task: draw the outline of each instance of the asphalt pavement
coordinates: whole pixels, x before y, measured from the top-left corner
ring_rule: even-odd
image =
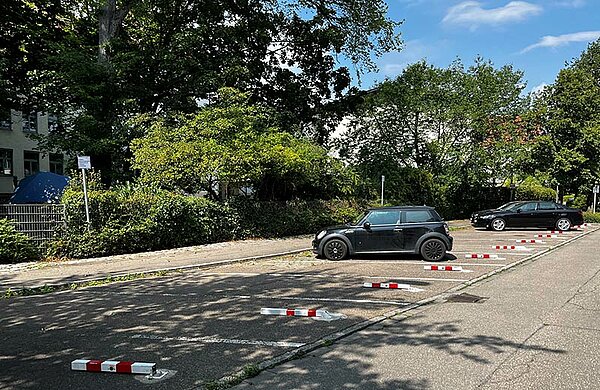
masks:
[[[490,369],[501,355],[510,356],[536,328],[529,317],[547,313],[541,309],[563,302],[563,289],[577,291],[585,277],[598,268],[588,257],[599,251],[599,232],[571,231],[536,243],[515,243],[546,232],[530,230],[507,231],[499,233],[466,229],[455,231],[455,251],[439,264],[426,263],[415,255],[363,257],[334,262],[316,258],[309,252],[250,260],[254,243],[245,244],[231,257],[231,244],[212,247],[221,258],[247,258],[243,261],[214,262],[208,246],[198,256],[184,261],[203,264],[166,275],[42,295],[0,299],[0,389],[144,389],[198,389],[224,383],[223,378],[237,372],[250,372],[273,364],[277,366],[242,385],[268,388],[453,388],[472,369],[474,377]],[[69,363],[76,359],[121,360],[155,362],[158,368],[172,373],[168,378],[147,384],[142,376],[72,372]],[[473,283],[478,289],[520,272],[527,272],[529,280],[505,284],[500,282],[496,290],[473,293],[486,298],[483,303],[440,303]],[[324,310],[345,317],[331,322],[304,317],[262,315],[261,308],[309,309]],[[458,357],[465,365],[453,381],[437,383],[436,370],[451,371]],[[363,288],[363,283],[409,283],[412,289],[389,289]],[[282,239],[276,246],[256,243],[256,247],[272,254],[291,247]],[[101,275],[109,258],[78,263],[88,265]],[[457,271],[432,271],[425,268],[432,265],[459,267]],[[536,341],[534,352],[559,349]],[[489,258],[472,258],[472,254],[490,254]],[[302,356],[306,358],[285,363],[286,359]],[[516,246],[509,249],[496,249],[496,245]],[[553,266],[537,268],[546,261]],[[503,327],[496,335],[495,323]],[[159,260],[160,254],[145,255]],[[579,269],[585,258],[587,268]],[[569,263],[570,267],[560,268],[561,263]],[[401,315],[413,316],[402,321]]]
[[[329,346],[315,351],[304,357],[268,370],[236,387],[240,389],[512,389],[597,389],[600,382],[600,257],[600,231],[537,259],[485,280],[460,292],[483,298],[477,303],[455,303],[444,299],[409,313],[391,318]]]

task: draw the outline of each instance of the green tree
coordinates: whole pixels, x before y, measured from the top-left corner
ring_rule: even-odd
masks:
[[[555,184],[559,184],[561,198],[566,193],[578,194],[591,191],[593,184],[600,180],[600,48],[600,40],[590,44],[586,51],[559,73],[554,84],[547,88],[545,94],[541,96],[539,104],[544,105],[544,109],[538,112],[544,123],[545,136],[539,139],[533,153],[533,158],[540,163],[539,170],[555,179]]]
[[[147,135],[132,142],[133,167],[140,170],[141,182],[157,184],[163,188],[194,193],[206,190],[213,199],[218,199],[217,184],[222,187],[240,187],[252,185],[259,199],[288,199],[300,197],[309,198],[329,197],[347,194],[352,188],[353,177],[340,163],[329,157],[324,149],[306,140],[299,139],[288,133],[279,131],[275,123],[273,112],[269,109],[250,104],[248,95],[240,93],[233,89],[221,89],[215,102],[201,110],[195,115],[182,115],[170,118],[151,120]],[[142,120],[141,125],[148,125]]]
[[[479,193],[479,188],[494,187],[506,177],[510,177],[520,164],[530,142],[529,125],[521,116],[526,110],[526,100],[520,96],[524,85],[521,72],[515,71],[509,66],[498,68],[480,58],[467,69],[458,60],[447,68],[440,68],[421,62],[409,66],[394,80],[389,80],[379,85],[360,108],[346,133],[337,143],[341,156],[354,165],[366,177],[376,181],[382,172],[409,168],[430,173],[452,203],[464,205],[465,209],[474,206],[465,201],[466,197],[483,198],[485,193]],[[388,186],[398,188],[412,176],[408,174],[403,178],[393,175],[398,180]],[[424,195],[420,202],[431,202]],[[405,201],[416,202],[408,197]]]
[[[357,74],[374,67],[373,57],[389,50],[399,49],[401,42],[397,31],[398,23],[387,19],[385,1],[343,0],[333,3],[317,0],[265,0],[237,1],[105,0],[55,1],[61,8],[59,30],[62,35],[52,43],[48,52],[38,56],[38,65],[24,72],[35,87],[29,91],[44,102],[42,109],[62,114],[61,126],[44,142],[45,148],[59,147],[64,150],[92,155],[92,164],[101,170],[106,181],[112,181],[128,173],[129,142],[138,135],[128,124],[128,120],[140,114],[166,117],[175,112],[194,113],[213,98],[220,87],[233,87],[251,94],[252,103],[266,104],[276,110],[278,125],[292,133],[309,137],[323,144],[330,130],[341,117],[344,105],[329,103],[348,94],[353,71]],[[354,66],[354,70],[338,65],[338,57],[347,57]],[[15,47],[29,44],[33,37],[25,35],[15,43]],[[23,21],[22,28],[28,32],[34,30],[33,22]],[[31,3],[23,0],[9,0],[21,7]],[[40,31],[46,26],[41,20]]]

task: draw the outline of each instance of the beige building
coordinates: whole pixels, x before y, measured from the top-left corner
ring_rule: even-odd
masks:
[[[50,172],[63,174],[64,166],[64,155],[60,153],[43,153],[39,151],[37,141],[30,137],[36,134],[48,134],[49,130],[56,125],[56,118],[43,113],[32,113],[26,116],[14,110],[0,112],[0,201],[7,199],[14,190],[16,183],[27,176],[40,172]]]

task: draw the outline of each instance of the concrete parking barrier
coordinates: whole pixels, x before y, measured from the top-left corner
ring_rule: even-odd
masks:
[[[278,308],[261,308],[260,314],[267,315],[289,316],[304,317],[311,317],[315,319],[329,321],[348,318],[344,314],[336,313],[331,313],[326,310],[308,309],[300,309]]]
[[[390,283],[382,283],[374,282],[376,283],[365,282],[364,284],[363,282],[363,287],[367,288],[371,288],[392,289],[402,289],[411,290],[415,288],[408,284]]]
[[[541,238],[558,238],[558,235],[550,234],[539,234],[534,237]]]
[[[151,375],[156,373],[156,363],[121,361],[116,361],[108,360],[104,361],[100,360],[78,359],[71,362],[71,369],[75,371],[100,372],[115,373]]]
[[[530,240],[524,239],[520,239],[522,240],[516,240],[516,243],[545,243],[544,241],[533,239],[528,239]]]
[[[479,259],[499,259],[499,256],[495,254],[466,254],[465,256],[466,258]]]
[[[529,249],[524,246],[506,245],[496,245],[491,247],[493,248],[491,249],[502,250],[527,250]]]
[[[430,265],[426,265],[425,267],[424,265],[424,270],[437,271],[463,271],[463,268],[460,266],[444,266]]]

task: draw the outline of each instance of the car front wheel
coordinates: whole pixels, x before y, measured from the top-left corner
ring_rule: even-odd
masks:
[[[496,218],[494,219],[493,219],[490,225],[491,229],[495,231],[503,231],[506,227],[506,222],[501,218]]]
[[[348,247],[344,241],[340,239],[333,238],[326,242],[323,250],[324,254],[327,259],[336,261],[337,260],[342,260],[347,256],[348,252]]]
[[[434,238],[426,240],[421,246],[420,251],[422,257],[427,261],[434,262],[442,260],[446,254],[446,249],[445,245],[441,240]]]
[[[568,231],[571,227],[571,221],[567,218],[560,218],[556,223],[556,228],[561,231]]]

